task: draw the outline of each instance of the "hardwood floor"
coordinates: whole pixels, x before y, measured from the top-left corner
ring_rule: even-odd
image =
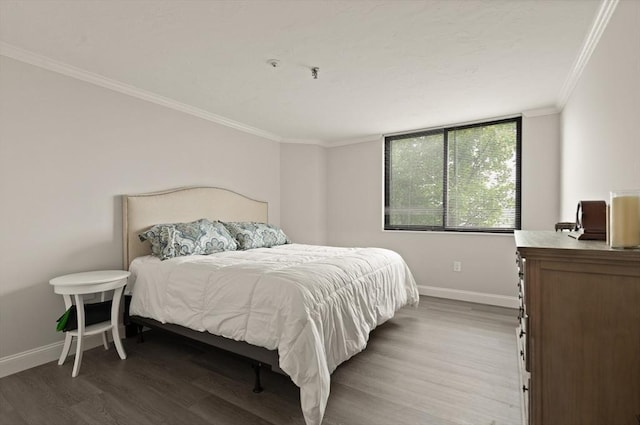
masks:
[[[332,375],[331,392],[323,425],[449,425],[468,424],[479,425],[520,424],[520,407],[515,334],[516,318],[513,310],[421,296],[419,308],[404,308],[391,320],[372,332],[367,349],[343,364]],[[121,361],[112,346],[108,352],[100,347],[85,352],[79,376],[71,379],[72,357],[62,367],[53,362],[0,379],[0,425],[42,424],[126,424],[147,425],[170,424],[210,424],[303,425],[298,388],[286,377],[267,371],[262,373],[264,392],[257,394],[252,393],[253,372],[246,360],[212,348],[155,331],[145,332],[145,343],[139,344],[133,339],[123,341],[128,355],[127,360]]]

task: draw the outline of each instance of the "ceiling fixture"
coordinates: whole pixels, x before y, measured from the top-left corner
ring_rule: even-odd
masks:
[[[280,60],[276,59],[269,59],[265,62],[270,66],[275,69],[280,67]],[[311,70],[311,74],[313,79],[318,79],[319,73],[319,67],[312,67]]]

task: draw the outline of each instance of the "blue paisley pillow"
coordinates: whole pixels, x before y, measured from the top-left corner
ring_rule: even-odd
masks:
[[[149,240],[152,254],[162,260],[179,256],[196,255],[206,255],[218,252],[237,249],[236,241],[223,224],[217,221],[213,222],[206,219],[201,219],[193,222],[164,224],[157,225],[138,235],[141,241]]]
[[[239,249],[245,250],[254,248],[269,247],[291,243],[285,233],[277,226],[265,223],[253,222],[225,222],[224,224],[236,241]]]

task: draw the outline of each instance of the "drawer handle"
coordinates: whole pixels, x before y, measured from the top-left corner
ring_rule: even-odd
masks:
[[[519,335],[521,339],[526,333],[524,330],[523,330],[522,329]]]
[[[528,390],[528,389],[524,384],[522,388],[523,392],[529,391]]]
[[[522,350],[520,350],[520,354],[523,359],[525,358],[524,351]]]

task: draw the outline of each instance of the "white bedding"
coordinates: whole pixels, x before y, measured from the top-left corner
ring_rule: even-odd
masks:
[[[396,252],[375,248],[340,248],[294,244],[242,251],[229,251],[206,256],[179,257],[163,261],[151,256],[135,258],[130,267],[134,283],[130,313],[219,335],[270,349],[278,349],[280,367],[301,390],[302,409],[307,425],[317,425],[322,422],[330,387],[330,374],[340,364],[365,348],[370,331],[393,316],[395,311],[408,304],[417,304],[419,299],[416,284],[403,259]]]

